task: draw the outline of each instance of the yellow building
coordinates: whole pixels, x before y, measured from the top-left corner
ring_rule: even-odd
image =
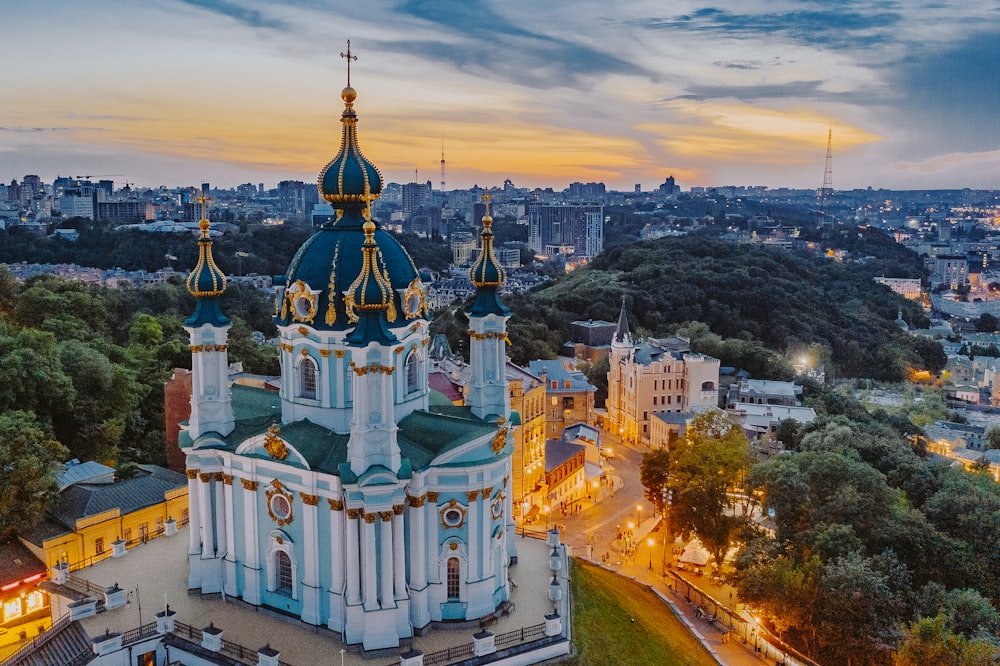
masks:
[[[512,485],[514,514],[516,521],[522,524],[527,517],[537,515],[546,498],[545,469],[546,422],[546,385],[541,379],[525,369],[508,362],[506,369],[512,415],[517,414],[513,432],[514,446],[512,469]]]
[[[575,369],[572,365],[568,366],[560,359],[555,360],[534,360],[529,362],[529,371],[541,379],[546,386],[546,438],[551,439],[559,438],[566,427],[579,423],[594,424],[594,400],[596,389],[587,379],[583,372]]]
[[[119,481],[74,483],[63,489],[56,505],[36,527],[21,536],[21,541],[49,568],[60,562],[67,562],[72,570],[82,568],[111,555],[115,546],[128,548],[166,533],[170,519],[179,527],[188,521],[188,493],[187,478],[182,474],[153,465],[142,465],[134,478]]]
[[[612,341],[609,361],[606,431],[617,432],[623,441],[649,444],[652,436],[653,419],[657,413],[692,413],[719,406],[719,360],[689,351],[688,341],[682,338],[656,339],[651,338],[633,343],[623,302],[618,325]]]

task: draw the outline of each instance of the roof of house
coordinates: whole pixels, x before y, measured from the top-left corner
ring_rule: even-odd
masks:
[[[163,502],[167,492],[187,485],[186,475],[156,466],[147,465],[141,467],[142,472],[135,477],[110,484],[76,484],[65,489],[60,495],[58,502],[51,511],[51,515],[59,522],[71,529],[75,527],[77,520],[117,509],[124,515]]]
[[[26,546],[15,538],[5,543],[0,543],[0,586],[11,584],[38,573],[46,573],[46,566]]]
[[[578,453],[585,450],[585,445],[561,439],[547,440],[546,444],[545,463],[545,471],[550,472],[569,460]]]
[[[596,391],[596,387],[592,385],[581,371],[567,369],[561,360],[533,360],[529,362],[529,370],[531,374],[540,377],[544,373],[549,384],[546,390],[556,392],[567,391],[571,392],[588,391]],[[553,381],[556,385],[552,386]]]
[[[63,472],[59,473],[57,477],[58,486],[60,491],[73,484],[82,482],[97,483],[111,483],[114,479],[114,468],[102,464],[95,461],[71,461]]]

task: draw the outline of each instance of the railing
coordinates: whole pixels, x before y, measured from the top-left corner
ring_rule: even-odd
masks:
[[[72,575],[67,575],[67,582],[68,586],[82,593],[89,594],[92,592],[98,592],[101,596],[97,598],[103,599],[103,596],[106,591],[105,587],[96,585],[84,578]]]
[[[137,627],[137,628],[125,631],[122,635],[122,644],[126,645],[138,642],[150,636],[157,635],[157,624],[154,622]]]
[[[469,643],[463,645],[450,648],[437,652],[424,655],[423,662],[423,666],[439,666],[449,664],[462,658],[474,656],[474,643]]]
[[[62,616],[45,632],[26,644],[10,655],[4,660],[0,662],[0,666],[12,666],[18,663],[28,654],[48,641],[61,630],[70,624],[70,614],[68,613]]]
[[[545,636],[545,623],[541,624],[525,627],[498,635],[493,639],[498,650],[507,646],[536,640]]]
[[[258,653],[256,649],[250,649],[236,643],[222,639],[220,652],[234,658],[245,662],[249,664],[258,664]],[[200,644],[203,638],[203,631],[179,621],[175,621],[173,633],[194,643]],[[279,666],[291,666],[291,664],[279,660]]]
[[[112,556],[112,549],[108,548],[101,553],[91,556],[86,557],[76,562],[69,563],[69,570],[74,571],[88,567]],[[126,550],[147,542],[152,539],[165,535],[165,527],[161,527],[146,535],[126,541]],[[189,520],[177,521],[177,529],[181,529],[189,524]]]

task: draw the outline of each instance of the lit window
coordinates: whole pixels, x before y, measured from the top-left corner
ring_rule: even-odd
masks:
[[[317,383],[316,378],[316,367],[312,359],[307,358],[302,361],[300,368],[300,397],[310,399],[315,399]]]
[[[103,554],[104,550],[105,550],[104,545],[104,541],[103,537],[96,538],[94,543],[95,551],[97,555]]]
[[[37,590],[32,592],[26,596],[26,602],[27,612],[30,613],[43,608],[44,604],[44,595],[42,591]]]
[[[22,607],[20,598],[15,598],[4,603],[4,621],[6,622],[10,620],[22,616]],[[450,561],[449,563],[449,587],[450,585]]]
[[[285,551],[279,550],[275,554],[276,591],[283,594],[291,594],[292,590],[292,566],[290,557]]]
[[[450,558],[447,563],[447,595],[449,600],[459,600],[460,596],[460,563],[458,558]]]

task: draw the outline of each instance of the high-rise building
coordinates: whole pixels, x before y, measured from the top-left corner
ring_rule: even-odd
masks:
[[[408,183],[402,185],[402,209],[404,220],[409,218],[420,208],[430,205],[431,201],[431,184],[429,180],[425,183]]]
[[[603,205],[562,205],[530,204],[529,209],[529,248],[538,254],[550,256],[554,254],[572,254],[585,257],[595,257],[603,250],[604,240],[604,220]]]

